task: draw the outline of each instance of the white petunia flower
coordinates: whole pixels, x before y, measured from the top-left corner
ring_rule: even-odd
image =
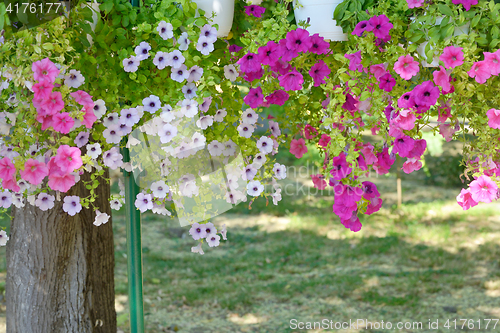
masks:
[[[269,120],[269,129],[271,130],[272,136],[277,137],[281,135],[281,131],[278,123],[271,120]]]
[[[209,55],[214,49],[214,44],[210,42],[209,41],[205,36],[200,36],[202,37],[199,37],[196,47],[196,48],[201,54],[205,55]]]
[[[223,155],[226,156],[231,156],[235,154],[237,145],[231,140],[228,140],[228,141],[224,143],[224,148]]]
[[[171,23],[168,23],[164,21],[160,21],[157,27],[157,30],[160,36],[161,37],[165,40],[173,38],[174,34],[173,33],[173,27]]]
[[[170,67],[171,66],[176,69],[181,67],[184,63],[185,59],[181,52],[179,50],[175,50],[171,52],[170,51],[169,58],[171,63]]]
[[[207,235],[206,230],[206,226],[205,224],[193,223],[189,231],[189,233],[193,238],[194,240],[198,240],[204,238],[206,238]]]
[[[181,65],[181,67],[176,69],[172,69],[171,74],[171,79],[177,82],[181,83],[189,77],[189,71],[188,71],[186,66],[185,65]]]
[[[23,208],[25,206],[23,194],[21,193],[14,193],[12,196],[12,203],[15,207],[19,208]]]
[[[181,112],[185,117],[192,118],[197,114],[198,114],[198,102],[194,100],[185,99],[182,101],[181,108]]]
[[[203,75],[204,69],[196,65],[189,69],[189,75],[187,79],[188,82],[195,82],[199,80],[200,80]]]
[[[213,117],[209,115],[205,116],[203,116],[198,119],[196,123],[196,124],[199,128],[204,130],[206,129],[213,124]]]
[[[264,186],[259,182],[261,181],[252,181],[247,184],[247,193],[250,195],[255,197],[260,195],[263,191],[264,190]]]
[[[198,253],[202,255],[204,254],[204,252],[202,248],[202,244],[200,242],[196,247],[192,247],[191,250],[192,253]]]
[[[144,60],[149,58],[149,51],[151,50],[151,46],[146,42],[141,42],[134,50],[136,54],[136,58],[140,61]]]
[[[221,109],[217,111],[214,117],[214,121],[221,122],[222,122],[224,118],[227,114],[227,111],[225,109]]]
[[[215,247],[219,246],[220,242],[220,236],[218,235],[211,235],[206,238],[207,243],[209,246],[210,247]]]
[[[98,210],[96,210],[96,214],[95,221],[92,223],[96,226],[100,226],[107,223],[110,217],[108,214],[104,213],[102,213]]]
[[[273,148],[273,144],[274,144],[272,139],[266,136],[262,136],[257,142],[257,147],[260,151],[262,153],[267,154],[272,152]]]
[[[132,56],[129,58],[127,58],[122,61],[122,62],[124,69],[125,72],[136,72],[138,69],[139,64],[140,66],[140,61],[136,56]]]
[[[224,146],[223,144],[216,140],[213,140],[208,146],[209,153],[213,156],[218,156],[222,155],[223,152],[225,147]]]
[[[63,210],[71,216],[74,216],[82,210],[82,206],[80,203],[80,197],[76,196],[66,196],[64,199]]]
[[[160,141],[165,144],[166,143],[170,142],[177,134],[178,133],[177,128],[170,124],[165,124],[158,133],[160,137]]]
[[[152,196],[149,194],[139,193],[136,198],[135,203],[135,207],[140,210],[141,214],[153,208],[153,203]]]
[[[161,103],[160,98],[154,95],[150,95],[149,97],[144,98],[142,102],[144,107],[144,110],[151,113],[154,113],[161,108]]]
[[[120,129],[119,125],[111,125],[103,131],[103,136],[106,140],[107,143],[112,143],[116,144],[120,142],[124,134],[123,133]]]
[[[115,125],[119,125],[120,123],[120,118],[117,112],[114,112],[109,114],[103,119],[103,123],[105,127],[109,127]]]
[[[12,202],[12,196],[10,192],[8,191],[2,191],[4,192],[0,192],[0,207],[4,208],[8,208],[11,206]]]
[[[247,124],[253,125],[257,122],[258,118],[258,116],[256,112],[252,109],[250,108],[243,112],[243,113],[241,117],[242,123]]]
[[[281,191],[281,189],[277,189],[275,193],[271,194],[271,195],[273,199],[273,203],[274,205],[278,205],[278,202],[282,200]]]
[[[153,183],[152,183],[150,189],[151,187],[152,192],[154,197],[159,198],[165,198],[167,194],[169,191],[169,186],[163,181],[157,181]]]
[[[286,166],[278,163],[275,163],[273,169],[274,172],[277,179],[285,179],[286,177]]]
[[[182,87],[182,91],[186,99],[191,99],[197,96],[196,92],[197,90],[197,88],[195,84],[193,83],[189,83]]]
[[[190,43],[189,37],[187,33],[188,32],[184,32],[179,36],[178,40],[179,46],[179,50],[183,51],[187,50]]]
[[[74,140],[74,142],[78,148],[80,148],[87,144],[89,139],[89,132],[82,132],[84,131],[80,132]]]
[[[211,43],[215,43],[217,39],[217,29],[209,24],[205,24],[200,30],[200,37],[202,36],[206,37],[207,41],[208,41]]]
[[[9,237],[8,237],[6,232],[4,230],[0,230],[0,246],[5,246],[7,243],[9,239]],[[201,246],[201,243],[200,244]]]
[[[257,154],[256,154],[253,160],[253,162],[252,164],[258,169],[263,166],[267,159],[265,154],[261,153]]]
[[[105,105],[105,103],[102,99],[98,99],[100,100],[95,101],[93,111],[94,109],[94,115],[98,118],[96,119],[101,119],[104,114],[105,114],[107,109]]]
[[[85,82],[85,78],[83,76],[80,71],[74,70],[70,70],[69,74],[65,76],[64,84],[68,86],[73,88],[77,88],[81,86]]]
[[[249,165],[243,170],[242,175],[242,179],[248,181],[253,180],[253,179],[256,175],[258,171],[256,168],[251,165]]]
[[[40,193],[35,201],[35,206],[36,206],[41,209],[39,210],[46,211],[54,207],[54,205],[55,197],[46,193]]]
[[[191,147],[192,145],[193,149],[200,150],[204,148],[205,146],[206,140],[205,136],[201,133],[197,132],[195,132],[192,137],[191,140]]]
[[[249,138],[251,137],[253,132],[254,132],[254,128],[252,125],[246,124],[240,124],[237,128],[238,131],[241,137]]]
[[[236,80],[239,75],[237,70],[236,70],[235,66],[231,64],[232,65],[225,65],[224,68],[224,76],[229,80],[232,82]]]
[[[227,240],[227,236],[226,238],[227,233],[226,224],[223,224],[222,227],[221,235],[222,235],[223,240]]]
[[[167,66],[171,66],[170,57],[168,53],[160,51],[158,51],[155,56],[153,60],[153,64],[159,69],[161,70],[165,68]]]
[[[111,209],[115,210],[119,210],[121,208],[122,204],[122,203],[119,199],[115,199],[110,201],[110,205]]]
[[[122,166],[123,164],[123,157],[119,152],[118,148],[116,147],[112,147],[111,149],[103,153],[103,161],[104,165],[114,170]]]
[[[87,151],[87,155],[88,155],[93,159],[97,159],[101,153],[102,151],[99,143],[95,143],[93,144],[88,144],[86,145]]]
[[[131,127],[136,124],[140,121],[140,118],[136,109],[134,108],[130,108],[128,109],[123,109],[120,114],[120,123],[125,125]]]

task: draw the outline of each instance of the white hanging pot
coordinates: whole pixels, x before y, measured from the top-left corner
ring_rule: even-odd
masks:
[[[231,29],[233,21],[234,11],[234,0],[193,0],[197,5],[201,9],[205,11],[205,15],[207,18],[211,17],[213,11],[215,12],[215,16],[213,19],[213,24],[218,24],[219,27],[217,35],[219,37],[227,37]]]
[[[310,26],[306,29],[311,35],[317,33],[322,37],[328,40],[335,41],[347,41],[348,39],[347,34],[343,33],[342,29],[332,17],[336,7],[344,0],[299,0],[301,7],[297,9],[298,5],[297,0],[294,0],[294,11],[297,24],[300,21],[309,21]]]
[[[455,27],[454,34],[453,36],[458,36],[464,34],[469,34],[470,24],[470,22],[466,22],[465,24],[459,27]],[[426,60],[422,60],[422,66],[425,67],[438,67],[439,65],[439,58],[438,56],[434,56],[432,63],[427,63],[427,61]],[[425,48],[428,43],[424,42],[417,47],[417,51],[420,57],[424,58],[422,59],[427,59],[427,57],[425,53]],[[444,17],[438,17],[437,16],[435,25],[440,25]],[[413,16],[412,20],[416,19]],[[448,40],[451,37],[447,37]]]

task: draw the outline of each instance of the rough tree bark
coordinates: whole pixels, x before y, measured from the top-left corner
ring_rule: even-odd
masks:
[[[94,210],[83,210],[73,218],[62,211],[62,200],[55,202],[54,208],[45,212],[27,203],[23,209],[13,209],[10,240],[7,247],[7,277],[6,281],[7,321],[7,333],[117,333],[114,303],[114,248],[111,218],[107,223],[98,227],[93,225],[95,214]],[[96,204],[100,211],[111,215],[109,202],[110,186],[103,179],[96,193],[99,195]],[[81,180],[67,195],[87,196],[88,192]],[[90,174],[84,174],[81,179],[85,181],[90,180]]]

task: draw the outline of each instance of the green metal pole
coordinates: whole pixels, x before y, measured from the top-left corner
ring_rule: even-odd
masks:
[[[127,239],[128,284],[129,304],[130,324],[131,333],[144,333],[144,317],[143,294],[143,279],[142,248],[140,211],[136,209],[134,204],[136,197],[140,190],[133,177],[132,173],[124,170],[125,186],[126,225]],[[129,148],[122,148],[123,162],[130,162]]]

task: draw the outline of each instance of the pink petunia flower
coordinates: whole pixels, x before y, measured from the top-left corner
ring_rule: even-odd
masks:
[[[65,173],[73,172],[74,170],[79,168],[83,165],[81,157],[81,152],[79,148],[75,147],[71,147],[67,145],[61,145],[58,149],[55,157],[54,162],[61,171]]]
[[[281,49],[277,43],[273,41],[268,41],[266,45],[258,48],[258,55],[260,58],[261,63],[264,65],[272,65],[274,64],[278,61],[282,54],[281,53]]]
[[[491,75],[496,75],[500,74],[500,50],[495,51],[497,52],[492,53],[488,52],[484,52],[484,55],[485,59],[484,60],[487,66],[490,70]]]
[[[449,72],[447,72],[443,66],[440,66],[440,70],[438,71],[434,71],[433,74],[434,83],[437,85],[442,87],[444,92],[445,91],[449,91],[451,89]]]
[[[449,46],[444,48],[443,52],[444,53],[440,55],[439,59],[444,62],[446,68],[454,68],[463,64],[464,57],[463,54],[463,47]]]
[[[40,82],[44,81],[48,81],[50,83],[54,83],[55,79],[59,74],[59,69],[47,58],[34,62],[32,66],[32,70],[34,73],[34,79]]]
[[[419,140],[414,140],[413,148],[412,149],[406,157],[410,158],[417,157],[419,160],[425,151],[427,146],[426,140],[424,139],[417,139]]]
[[[85,113],[83,117],[82,125],[89,129],[92,128],[93,125],[97,119],[97,117],[94,112],[94,108],[92,107],[86,106],[80,111]]]
[[[70,173],[64,174],[56,173],[52,173],[54,174],[49,174],[49,178],[48,185],[51,189],[56,191],[67,192],[76,183],[75,181],[75,177],[74,175]]]
[[[260,18],[265,11],[266,9],[263,7],[256,5],[251,5],[249,6],[245,6],[245,14],[250,16],[251,15],[255,17]]]
[[[314,187],[320,190],[324,190],[327,186],[326,180],[323,178],[325,177],[320,174],[316,174],[318,175],[311,175],[312,180]]]
[[[486,114],[488,118],[488,124],[491,128],[496,129],[500,129],[500,110],[496,109],[489,109]]]
[[[446,142],[450,142],[451,141],[456,130],[451,124],[443,123],[441,125],[440,123],[439,130],[440,134],[445,138]]]
[[[41,104],[42,107],[46,110],[48,114],[54,115],[56,113],[60,111],[64,108],[64,101],[62,100],[62,96],[60,92],[52,92],[47,99],[43,100]]]
[[[54,115],[52,118],[52,126],[54,130],[54,131],[59,132],[63,134],[68,134],[73,126],[74,124],[74,119],[70,116],[68,112],[62,112],[64,113],[59,113]]]
[[[419,159],[415,158],[409,158],[403,163],[403,167],[401,169],[407,174],[411,173],[420,169],[421,169],[422,165],[421,161]]]
[[[424,2],[424,0],[407,0],[408,8],[417,8],[422,6]]]
[[[495,182],[492,181],[490,177],[483,175],[470,183],[469,188],[470,186],[470,191],[472,195],[472,199],[477,202],[482,202],[489,203],[496,198],[498,187]]]
[[[408,80],[412,78],[414,76],[419,72],[419,63],[416,61],[414,59],[411,55],[407,55],[405,56],[400,56],[394,66],[394,69],[396,73],[400,75],[403,79]]]
[[[293,91],[300,90],[302,89],[302,85],[304,82],[303,76],[295,69],[294,70],[279,77],[278,76],[280,86],[284,88],[284,90],[288,91],[293,90]]]
[[[370,203],[369,203],[365,212],[366,215],[370,215],[380,210],[381,207],[383,203],[383,200],[379,197],[375,197],[370,199]]]
[[[383,64],[378,64],[370,66],[370,73],[374,74],[375,78],[379,81],[381,76],[382,76],[387,73],[387,64],[385,63]]]
[[[349,229],[354,232],[357,232],[361,230],[362,226],[361,222],[360,222],[359,218],[355,212],[354,211],[350,218],[346,219],[340,219],[341,223],[343,224],[345,228]]]
[[[476,82],[483,84],[491,77],[491,72],[490,65],[485,61],[481,61],[474,63],[471,69],[467,72],[471,78],[475,78]]]
[[[92,96],[85,92],[86,91],[79,90],[78,91],[70,93],[70,96],[72,96],[78,104],[85,106],[89,106],[93,108],[94,106],[94,101],[92,100]]]
[[[48,174],[48,169],[45,163],[39,161],[34,159],[28,159],[24,165],[24,170],[20,170],[20,174],[23,179],[34,185],[39,185]]]
[[[300,158],[308,151],[307,147],[303,138],[297,139],[299,140],[293,139],[291,142],[290,149],[290,153],[292,153],[296,158]]]
[[[9,179],[13,177],[16,173],[16,169],[14,165],[8,157],[3,157],[5,158],[0,159],[0,178],[6,180],[4,179]]]
[[[472,194],[469,189],[461,189],[461,193],[456,197],[457,201],[457,203],[464,209],[462,210],[467,210],[479,204],[475,201],[472,198]]]
[[[415,141],[414,139],[408,136],[405,135],[398,138],[394,141],[394,147],[392,151],[392,153],[397,154],[402,157],[409,157],[410,153],[414,147]]]
[[[404,109],[399,112],[399,114],[395,118],[391,120],[391,123],[404,130],[411,130],[413,129],[415,125],[416,117],[410,110]]]
[[[244,97],[244,102],[250,106],[252,108],[256,108],[263,103],[264,97],[262,93],[262,89],[259,85],[259,87],[250,89],[248,94]]]
[[[38,99],[42,100],[47,99],[50,95],[54,86],[48,81],[44,81],[34,84],[32,88],[36,99]]]
[[[430,81],[426,81],[421,84],[416,86],[413,91],[412,95],[416,104],[420,106],[431,106],[435,105],[440,94],[439,88],[434,86],[434,84]]]
[[[312,78],[313,78],[314,82],[314,86],[317,87],[325,83],[324,79],[328,77],[331,71],[327,65],[325,64],[323,60],[320,60],[320,61],[313,65],[310,70],[309,73]]]

